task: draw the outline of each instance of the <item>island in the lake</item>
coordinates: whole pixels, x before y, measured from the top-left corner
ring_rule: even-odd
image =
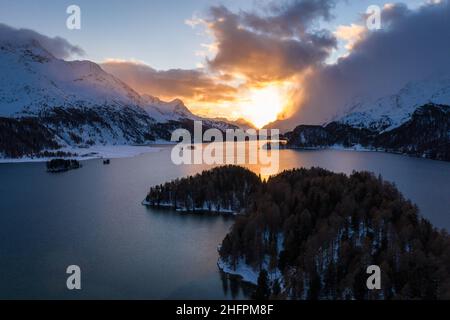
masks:
[[[254,193],[261,183],[260,178],[252,172],[240,166],[231,166],[220,167],[205,171],[192,177],[179,179],[160,185],[151,188],[143,204],[156,207],[165,207],[175,209],[179,211],[200,213],[203,212],[215,213],[238,214],[244,209],[250,195]]]
[[[350,176],[334,173],[320,168],[288,170],[264,180],[249,170],[235,166],[225,166],[151,188],[144,204],[158,207],[167,206],[180,210],[194,212],[201,211],[241,213],[219,247],[219,268],[226,273],[241,276],[243,280],[257,285],[253,298],[261,299],[450,299],[450,238],[446,231],[438,230],[420,215],[416,206],[404,198],[394,185],[368,172],[355,172]],[[368,290],[366,283],[368,277],[367,268],[372,265],[379,266],[381,271],[381,289]]]
[[[46,163],[47,171],[52,173],[56,173],[63,172],[75,169],[78,169],[82,167],[81,163],[77,160],[71,159],[52,159]]]

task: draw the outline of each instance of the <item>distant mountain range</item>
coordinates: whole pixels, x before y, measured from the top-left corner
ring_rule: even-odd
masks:
[[[56,58],[36,41],[17,43],[0,42],[0,137],[0,156],[11,158],[43,154],[50,155],[56,150],[63,147],[86,147],[99,144],[141,144],[170,139],[171,131],[176,128],[192,129],[194,120],[203,120],[205,129],[212,127],[222,130],[237,127],[233,122],[220,120],[205,119],[191,113],[181,100],[166,102],[148,95],[140,95],[120,80],[107,73],[98,65],[89,61],[66,61]]]
[[[55,57],[35,40],[13,43],[0,41],[0,135],[0,157],[13,158],[28,156],[62,156],[61,149],[87,148],[94,145],[121,145],[142,144],[170,140],[171,132],[178,128],[193,129],[193,120],[203,120],[204,129],[253,128],[250,123],[242,119],[231,121],[222,118],[208,119],[192,114],[180,99],[166,102],[150,95],[140,95],[123,82],[105,71],[98,65],[89,61],[66,61]],[[301,125],[284,135],[288,139],[287,148],[347,148],[376,150],[409,154],[417,156],[450,161],[450,76],[442,76],[408,84],[396,94],[374,100],[361,100],[347,108],[346,113],[323,125]]]
[[[406,154],[434,159],[450,161],[450,77],[438,77],[430,79],[409,83],[396,94],[375,100],[361,101],[351,106],[348,112],[333,121],[320,126],[314,125],[301,125],[284,135],[288,139],[287,147],[294,148],[343,148],[364,149],[384,151]]]

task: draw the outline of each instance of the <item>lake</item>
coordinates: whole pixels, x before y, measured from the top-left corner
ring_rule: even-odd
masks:
[[[45,173],[45,163],[26,163],[0,164],[0,299],[92,299],[219,299],[246,298],[249,290],[236,280],[229,281],[217,268],[217,248],[233,223],[233,218],[213,215],[187,215],[168,210],[151,209],[140,205],[150,186],[199,172],[209,167],[203,165],[179,166],[172,164],[170,157],[171,147],[162,147],[159,151],[145,154],[132,158],[112,159],[110,165],[103,165],[101,160],[83,161],[83,168],[60,174]],[[298,167],[320,166],[336,172],[350,173],[354,170],[366,170],[374,172],[395,183],[405,196],[417,204],[422,214],[436,226],[450,230],[450,163],[408,157],[382,153],[326,150],[318,151],[280,150],[280,170]],[[70,291],[66,289],[66,267],[74,264],[80,266],[82,274],[82,291]]]

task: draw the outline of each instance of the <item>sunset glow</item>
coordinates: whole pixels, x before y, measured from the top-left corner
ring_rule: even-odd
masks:
[[[248,96],[241,102],[242,113],[246,120],[252,122],[258,129],[269,123],[276,120],[278,115],[283,109],[286,103],[286,98],[284,94],[282,86],[272,85],[266,86],[268,87],[253,89],[249,90]]]

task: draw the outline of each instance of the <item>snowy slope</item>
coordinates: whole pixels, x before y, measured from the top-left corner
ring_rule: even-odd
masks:
[[[66,61],[56,58],[35,40],[13,43],[0,39],[0,117],[15,119],[27,119],[34,121],[28,138],[23,137],[21,143],[15,151],[11,145],[6,147],[14,153],[23,153],[26,145],[33,145],[32,150],[39,150],[38,146],[41,142],[34,134],[45,131],[48,140],[49,134],[53,134],[53,141],[62,147],[73,146],[83,146],[145,143],[159,138],[156,132],[152,132],[152,124],[157,123],[139,106],[143,103],[141,97],[124,83],[101,69],[97,64],[89,61]],[[6,120],[2,120],[0,126],[6,139],[14,139],[15,132],[23,131],[22,122],[17,122],[13,131]]]
[[[430,103],[450,106],[450,76],[433,77],[426,80],[409,83],[396,94],[378,99],[374,101],[365,101],[354,104],[344,116],[335,119],[335,121],[353,126],[359,128],[366,128],[380,132],[386,132],[398,127],[410,119],[412,115],[417,108]]]
[[[224,122],[201,118],[191,113],[181,100],[166,102],[152,96],[141,96],[126,84],[103,70],[99,65],[89,61],[66,61],[55,57],[35,40],[13,41],[0,38],[0,130],[3,140],[0,144],[0,156],[14,157],[39,153],[48,149],[54,149],[56,145],[62,148],[90,148],[95,145],[118,145],[145,144],[156,141],[168,141],[174,129],[182,127],[193,127],[190,123],[194,120],[202,120],[206,126],[222,129],[234,127]]]
[[[6,43],[0,43],[0,98],[0,116],[13,117],[28,115],[37,115],[54,107],[74,107],[78,106],[91,107],[108,105],[110,107],[136,107],[142,102],[140,96],[125,84],[111,75],[105,72],[96,64],[89,61],[66,61],[55,58],[37,42],[33,41],[19,46]]]
[[[178,99],[168,102],[163,101],[158,98],[147,95],[140,95],[122,81],[107,73],[98,65],[89,61],[66,61],[55,58],[37,42],[33,41],[18,45],[0,41],[0,104],[0,116],[9,117],[36,116],[44,113],[56,107],[83,107],[100,107],[117,108],[126,107],[133,108],[140,113],[144,110],[156,122],[178,121],[188,119],[216,122],[218,126],[223,126],[222,122],[203,118],[192,114],[182,101]]]

